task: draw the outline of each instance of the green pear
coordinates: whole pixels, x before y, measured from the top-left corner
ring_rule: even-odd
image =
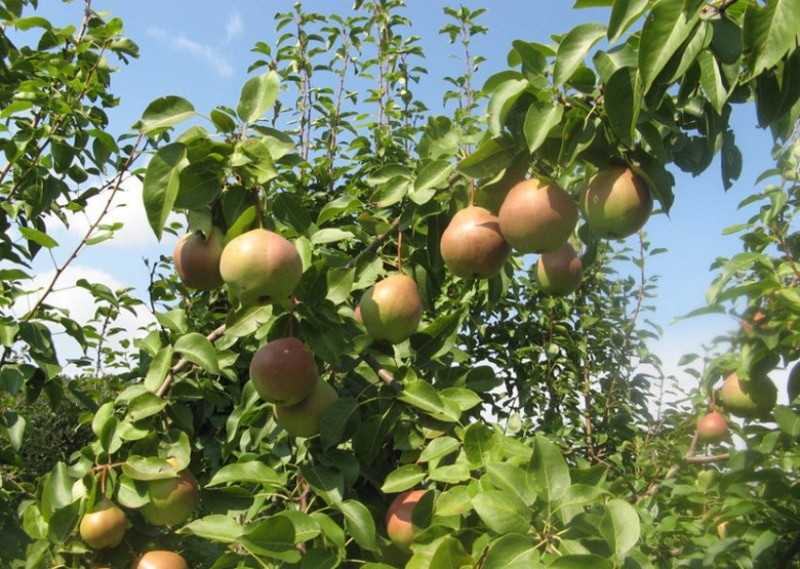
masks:
[[[197,481],[188,468],[176,477],[151,481],[147,483],[150,500],[140,510],[143,517],[151,524],[158,525],[175,526],[187,520],[195,510],[199,496],[199,487]]]
[[[385,340],[394,344],[404,341],[416,330],[422,317],[423,307],[421,298],[416,283],[412,277],[402,273],[397,273],[378,282],[363,295],[360,302],[363,321],[369,335],[375,340]]]
[[[234,238],[224,247],[220,260],[220,272],[224,281],[243,305],[263,304],[286,301],[300,280],[303,272],[302,260],[293,244],[276,233],[263,229],[255,229],[242,234]]]
[[[652,211],[653,199],[645,181],[628,168],[622,167],[613,167],[597,173],[591,180],[581,196],[581,204],[589,227],[597,236],[607,238],[623,238],[636,232],[644,226]]]
[[[581,261],[571,244],[566,243],[556,251],[541,254],[537,261],[536,270],[537,280],[541,289],[545,294],[558,295],[567,295],[573,292],[580,286],[583,274]]]
[[[274,405],[274,412],[276,420],[286,431],[290,435],[296,437],[311,437],[320,433],[321,420],[324,413],[329,406],[339,398],[335,389],[328,383],[324,381],[318,381],[310,395],[295,405],[290,406]]]
[[[777,389],[768,377],[762,377],[742,382],[734,371],[725,379],[720,390],[720,397],[726,409],[733,415],[744,418],[765,418],[771,412],[777,401]]]
[[[90,547],[94,549],[103,549],[116,547],[122,540],[127,529],[127,518],[124,512],[104,497],[95,507],[83,515],[79,527],[79,532],[82,540]]]

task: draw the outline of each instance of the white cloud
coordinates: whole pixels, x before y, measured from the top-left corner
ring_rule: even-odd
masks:
[[[231,41],[237,37],[243,29],[243,21],[240,13],[237,11],[231,14],[226,25],[226,43]]]
[[[122,224],[122,228],[114,232],[113,237],[103,242],[102,247],[129,248],[136,248],[140,250],[146,247],[155,246],[164,247],[164,242],[160,246],[148,222],[142,195],[142,183],[138,178],[128,177],[122,183],[115,195],[109,211],[102,221],[102,225]],[[105,191],[89,199],[86,208],[81,212],[67,214],[69,234],[78,239],[83,238],[91,225],[101,214],[109,198],[109,192]],[[57,241],[61,242],[58,233],[63,230],[63,226],[53,218],[48,218],[48,231],[53,233]],[[178,218],[173,215],[168,223]]]
[[[67,311],[70,318],[84,327],[94,319],[98,306],[89,291],[75,284],[82,278],[91,283],[99,283],[108,287],[114,292],[126,286],[108,273],[93,267],[78,265],[70,265],[60,276],[54,289],[47,297],[46,301],[48,305]],[[136,306],[133,313],[126,310],[120,311],[119,316],[114,322],[112,326],[124,329],[127,340],[142,336],[140,328],[155,321],[154,317],[145,306]],[[55,275],[55,269],[35,275],[29,288],[35,292],[18,298],[13,307],[13,312],[19,317],[28,312],[39,300]],[[54,336],[55,347],[61,362],[81,356],[82,351],[75,340],[68,336],[57,326],[51,326]],[[108,338],[107,346],[118,349],[121,338]]]
[[[222,77],[231,77],[235,72],[227,57],[219,53],[219,49],[196,41],[181,33],[176,35],[159,28],[149,28],[146,33],[150,36],[167,42],[176,49],[190,54],[209,65]],[[241,17],[235,14],[226,26],[226,32],[228,39],[241,30],[242,25]]]

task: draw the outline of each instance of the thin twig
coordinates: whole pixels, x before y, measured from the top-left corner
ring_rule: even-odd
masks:
[[[399,393],[404,388],[395,379],[393,375],[389,371],[382,367],[375,357],[367,353],[363,353],[360,358],[371,367],[382,382],[383,382],[394,391]]]

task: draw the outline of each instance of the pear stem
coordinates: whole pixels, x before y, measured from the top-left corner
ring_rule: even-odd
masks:
[[[402,249],[403,239],[403,232],[398,230],[397,249],[397,265],[399,273],[404,274],[403,267]]]

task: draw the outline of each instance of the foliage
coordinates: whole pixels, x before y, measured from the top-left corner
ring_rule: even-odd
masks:
[[[460,50],[465,72],[450,78],[443,99],[453,116],[434,115],[414,92],[425,79],[423,43],[412,34],[400,0],[358,0],[349,14],[306,12],[301,3],[275,17],[276,45],[261,43],[240,97],[202,114],[185,98],[169,95],[150,103],[133,133],[112,139],[104,109],[119,103],[111,93],[108,53],[124,60],[137,54],[118,22],[87,9],[80,27],[55,28],[26,1],[3,3],[2,143],[6,164],[1,173],[3,273],[0,309],[0,383],[12,401],[75,401],[94,437],[34,483],[25,453],[32,418],[15,402],[1,417],[2,504],[19,505],[27,551],[11,551],[11,567],[127,566],[135,554],[155,547],[179,550],[194,567],[606,567],[772,567],[793,564],[798,544],[797,407],[779,406],[769,421],[740,423],[719,454],[699,455],[693,432],[697,411],[713,405],[715,384],[730,370],[752,378],[798,359],[798,142],[794,130],[800,115],[800,9],[790,1],[578,0],[575,6],[609,6],[608,24],[582,24],[545,44],[511,41],[508,66],[477,89],[471,78],[483,59],[470,50],[483,9],[449,8],[442,38]],[[699,174],[719,155],[724,187],[740,176],[742,161],[729,120],[733,104],[755,104],[761,127],[771,129],[776,141],[776,169],[763,177],[780,179],[744,200],[761,210],[730,233],[741,233],[744,252],[715,264],[720,273],[709,288],[709,310],[762,311],[766,318],[730,335],[703,363],[689,406],[652,399],[652,386],[663,381],[659,360],[646,346],[661,331],[646,319],[656,287],[646,261],[665,250],[642,233],[625,242],[602,242],[581,224],[572,240],[581,252],[586,277],[577,293],[564,298],[541,294],[527,257],[515,256],[498,276],[481,281],[452,277],[439,256],[439,238],[453,212],[473,201],[495,210],[510,187],[528,175],[556,182],[576,198],[594,173],[612,164],[626,163],[644,179],[665,212],[674,202],[672,167]],[[254,227],[267,227],[294,242],[305,269],[291,302],[247,308],[224,290],[190,291],[176,279],[169,257],[153,263],[147,302],[97,283],[82,282],[98,306],[93,320],[79,323],[47,300],[62,273],[84,249],[112,238],[118,227],[103,224],[108,205],[37,296],[28,269],[37,254],[58,249],[48,222],[66,224],[94,197],[111,200],[129,174],[141,178],[147,217],[156,235],[182,230],[169,216],[184,211],[191,232],[220,227],[228,240]],[[320,437],[290,438],[248,381],[249,358],[261,344],[287,335],[299,337],[314,354],[321,374],[340,395],[323,416]],[[399,270],[414,276],[426,307],[421,327],[408,341],[395,345],[372,342],[353,314],[358,299],[376,281]],[[201,504],[190,521],[175,528],[153,528],[137,510],[149,500],[147,482],[169,478],[189,467],[201,486]],[[92,553],[77,537],[78,520],[103,494],[125,508],[131,523],[122,548]],[[413,513],[420,530],[408,555],[391,544],[382,521],[394,494],[417,486],[431,490]],[[53,337],[57,330],[82,346],[78,377],[65,379]],[[142,332],[117,325],[121,313],[151,307],[157,323]],[[18,299],[28,297],[33,306],[20,315]],[[146,149],[148,165],[135,168]]]

